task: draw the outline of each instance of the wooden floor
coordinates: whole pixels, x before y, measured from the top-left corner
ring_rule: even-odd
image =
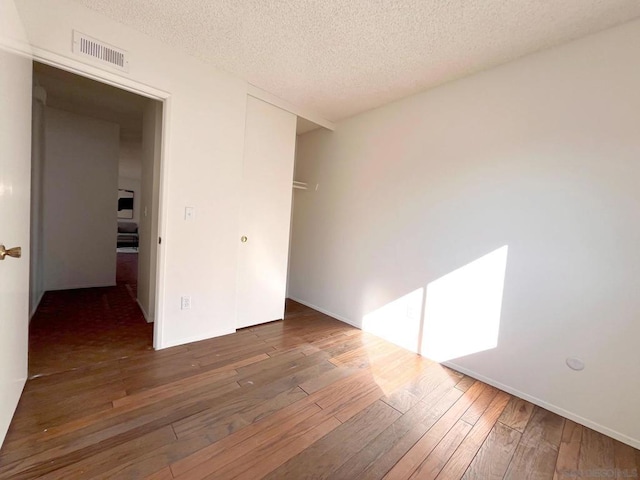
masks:
[[[288,302],[286,320],[251,328],[223,337],[159,351],[137,351],[131,357],[95,363],[29,380],[0,456],[0,478],[72,479],[76,478],[171,479],[302,479],[306,478],[361,479],[500,479],[637,478],[640,455],[636,450],[517,398],[394,346],[299,304]]]
[[[153,325],[146,322],[136,300],[137,254],[117,253],[116,286],[58,291],[50,291],[45,293],[30,324],[29,341],[29,372],[32,377],[93,365],[151,350],[153,342]]]

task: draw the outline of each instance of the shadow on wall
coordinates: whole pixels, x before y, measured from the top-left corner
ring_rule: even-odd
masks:
[[[430,283],[403,296],[364,316],[362,325],[364,330],[407,349],[421,354],[435,361],[442,362],[467,355],[492,349],[497,347],[508,249],[505,245]]]

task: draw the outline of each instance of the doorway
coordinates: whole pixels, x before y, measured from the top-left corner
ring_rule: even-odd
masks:
[[[52,368],[75,368],[128,355],[153,346],[153,323],[155,318],[157,246],[159,235],[160,169],[163,104],[159,101],[145,97],[41,63],[33,62],[34,86],[32,144],[32,181],[30,313],[33,347],[51,352],[55,351],[53,339],[57,339],[64,351],[78,353],[62,355],[63,360],[55,367],[45,367],[54,354],[43,355],[40,362],[32,355],[38,371],[30,370],[30,374],[51,373]],[[41,324],[49,328],[56,324],[55,333],[40,328]],[[46,337],[47,348],[39,344]]]

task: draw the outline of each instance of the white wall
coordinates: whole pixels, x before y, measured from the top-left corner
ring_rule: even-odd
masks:
[[[34,86],[32,99],[31,158],[31,204],[30,227],[30,270],[29,279],[30,283],[29,318],[33,316],[44,294],[43,255],[43,221],[42,217],[43,207],[42,195],[43,191],[43,175],[45,151],[45,109],[46,93],[42,87]]]
[[[163,199],[164,205],[160,222],[163,241],[159,254],[164,260],[160,278],[165,279],[158,288],[161,303],[156,316],[155,347],[165,347],[235,331],[235,280],[236,276],[239,187],[241,175],[247,83],[216,69],[131,29],[67,0],[21,0],[17,5],[35,53],[86,71],[82,58],[72,56],[70,40],[73,28],[125,50],[130,54],[130,73],[107,71],[105,75],[128,85],[131,80],[167,93],[168,99],[165,105],[163,149]],[[197,210],[197,220],[187,224],[184,220],[184,206],[194,206]],[[180,311],[180,295],[192,296],[192,310]]]
[[[45,111],[45,155],[43,175],[43,277],[45,290],[55,290],[115,285],[116,265],[116,234],[119,128],[116,124],[47,107]]]
[[[139,304],[148,322],[153,322],[155,318],[155,310],[158,242],[157,236],[158,228],[159,180],[160,175],[162,122],[162,104],[156,101],[148,100],[143,113],[143,131],[141,159],[142,171],[142,194],[139,198],[139,203],[142,213],[139,225],[139,246],[137,295]]]
[[[119,176],[122,177],[140,180],[142,176],[142,162],[143,148],[142,139],[135,140],[128,138],[123,138],[122,135],[120,139],[119,162]]]
[[[317,131],[298,137],[296,177],[314,187],[295,195],[289,295],[361,326],[364,316],[501,247],[509,245],[497,348],[452,360],[454,367],[525,397],[640,448],[640,350],[637,343],[640,336],[640,221],[640,128],[640,21],[635,22],[511,63],[355,117],[338,124],[335,132]],[[567,356],[579,356],[587,365],[583,372],[570,371],[564,363]]]

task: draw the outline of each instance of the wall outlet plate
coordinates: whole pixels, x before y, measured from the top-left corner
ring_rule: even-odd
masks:
[[[577,358],[573,357],[569,357],[566,359],[566,363],[569,368],[576,371],[580,371],[584,369],[585,365],[583,361]]]

